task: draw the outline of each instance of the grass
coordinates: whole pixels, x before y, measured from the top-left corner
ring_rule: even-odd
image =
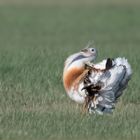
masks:
[[[0,5],[0,139],[5,140],[34,139],[32,140],[49,139],[94,139],[110,139],[117,139],[140,140],[140,123],[139,119],[140,115],[140,96],[139,91],[140,87],[139,80],[140,44],[139,38],[140,34],[139,27],[140,29],[140,9],[137,4],[129,5],[120,4],[116,6],[114,5],[100,5],[87,7],[83,5],[57,6],[40,5],[36,6],[30,5],[19,6],[15,5],[5,5]],[[133,76],[125,93],[121,98],[116,109],[112,115],[106,115],[102,116],[94,115],[82,115],[81,110],[81,106],[79,106],[68,98],[63,88],[62,80],[63,64],[67,56],[82,49],[89,40],[94,40],[99,53],[97,62],[107,57],[125,56],[131,63],[133,70]]]

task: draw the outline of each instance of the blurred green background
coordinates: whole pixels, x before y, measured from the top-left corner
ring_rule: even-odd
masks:
[[[79,139],[83,140],[87,139],[92,140],[107,140],[119,140],[117,139],[140,140],[140,135],[139,131],[140,129],[140,98],[139,89],[140,91],[139,77],[140,65],[139,67],[140,57],[140,1],[132,0],[51,0],[0,0],[0,140],[14,140],[31,139],[35,140],[46,139]],[[101,116],[97,115],[83,115],[81,110],[82,106],[78,105],[69,99],[64,90],[62,81],[63,63],[68,56],[84,48],[88,41],[94,41],[98,52],[98,58],[96,62],[108,57],[117,57],[119,56],[128,58],[133,70],[133,75],[128,87],[119,101],[113,114]]]

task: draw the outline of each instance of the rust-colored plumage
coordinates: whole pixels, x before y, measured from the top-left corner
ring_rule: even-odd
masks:
[[[66,90],[66,91],[70,90],[73,85],[77,80],[78,78],[79,80],[79,76],[81,76],[84,71],[84,68],[75,68],[77,67],[71,69],[65,73],[64,74],[64,80],[63,78],[64,82],[64,86]]]

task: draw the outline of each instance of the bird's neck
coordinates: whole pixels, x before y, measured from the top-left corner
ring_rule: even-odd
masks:
[[[78,77],[84,72],[84,66],[78,67],[74,66],[76,67],[71,67],[70,69],[66,70],[64,70],[63,76],[63,80],[64,86],[66,91],[69,91],[73,85],[73,84]]]

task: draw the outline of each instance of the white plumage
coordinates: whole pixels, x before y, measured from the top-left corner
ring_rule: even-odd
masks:
[[[63,78],[64,86],[66,90],[67,93],[71,99],[78,103],[85,103],[85,108],[87,108],[89,113],[96,112],[100,114],[105,113],[111,112],[115,108],[115,104],[118,98],[122,95],[123,91],[126,87],[128,82],[130,79],[132,72],[131,67],[127,60],[128,59],[122,58],[110,59],[106,59],[99,63],[95,64],[94,64],[90,62],[96,58],[96,56],[97,52],[95,48],[86,48],[80,52],[70,56],[66,61],[65,64]]]
[[[101,72],[92,72],[90,77],[91,83],[95,85],[99,83],[98,82],[102,83],[102,87],[98,92],[95,102],[91,101],[90,103],[89,110],[90,112],[94,111],[102,112],[111,112],[113,108],[114,109],[117,99],[121,96],[123,92],[122,91],[126,88],[127,84],[130,79],[132,72],[130,65],[125,58],[117,58],[114,60],[112,60],[113,64],[112,68],[109,69],[109,70]],[[96,65],[94,65],[94,68],[101,69],[105,69],[107,61],[108,60],[103,60],[102,62]]]

